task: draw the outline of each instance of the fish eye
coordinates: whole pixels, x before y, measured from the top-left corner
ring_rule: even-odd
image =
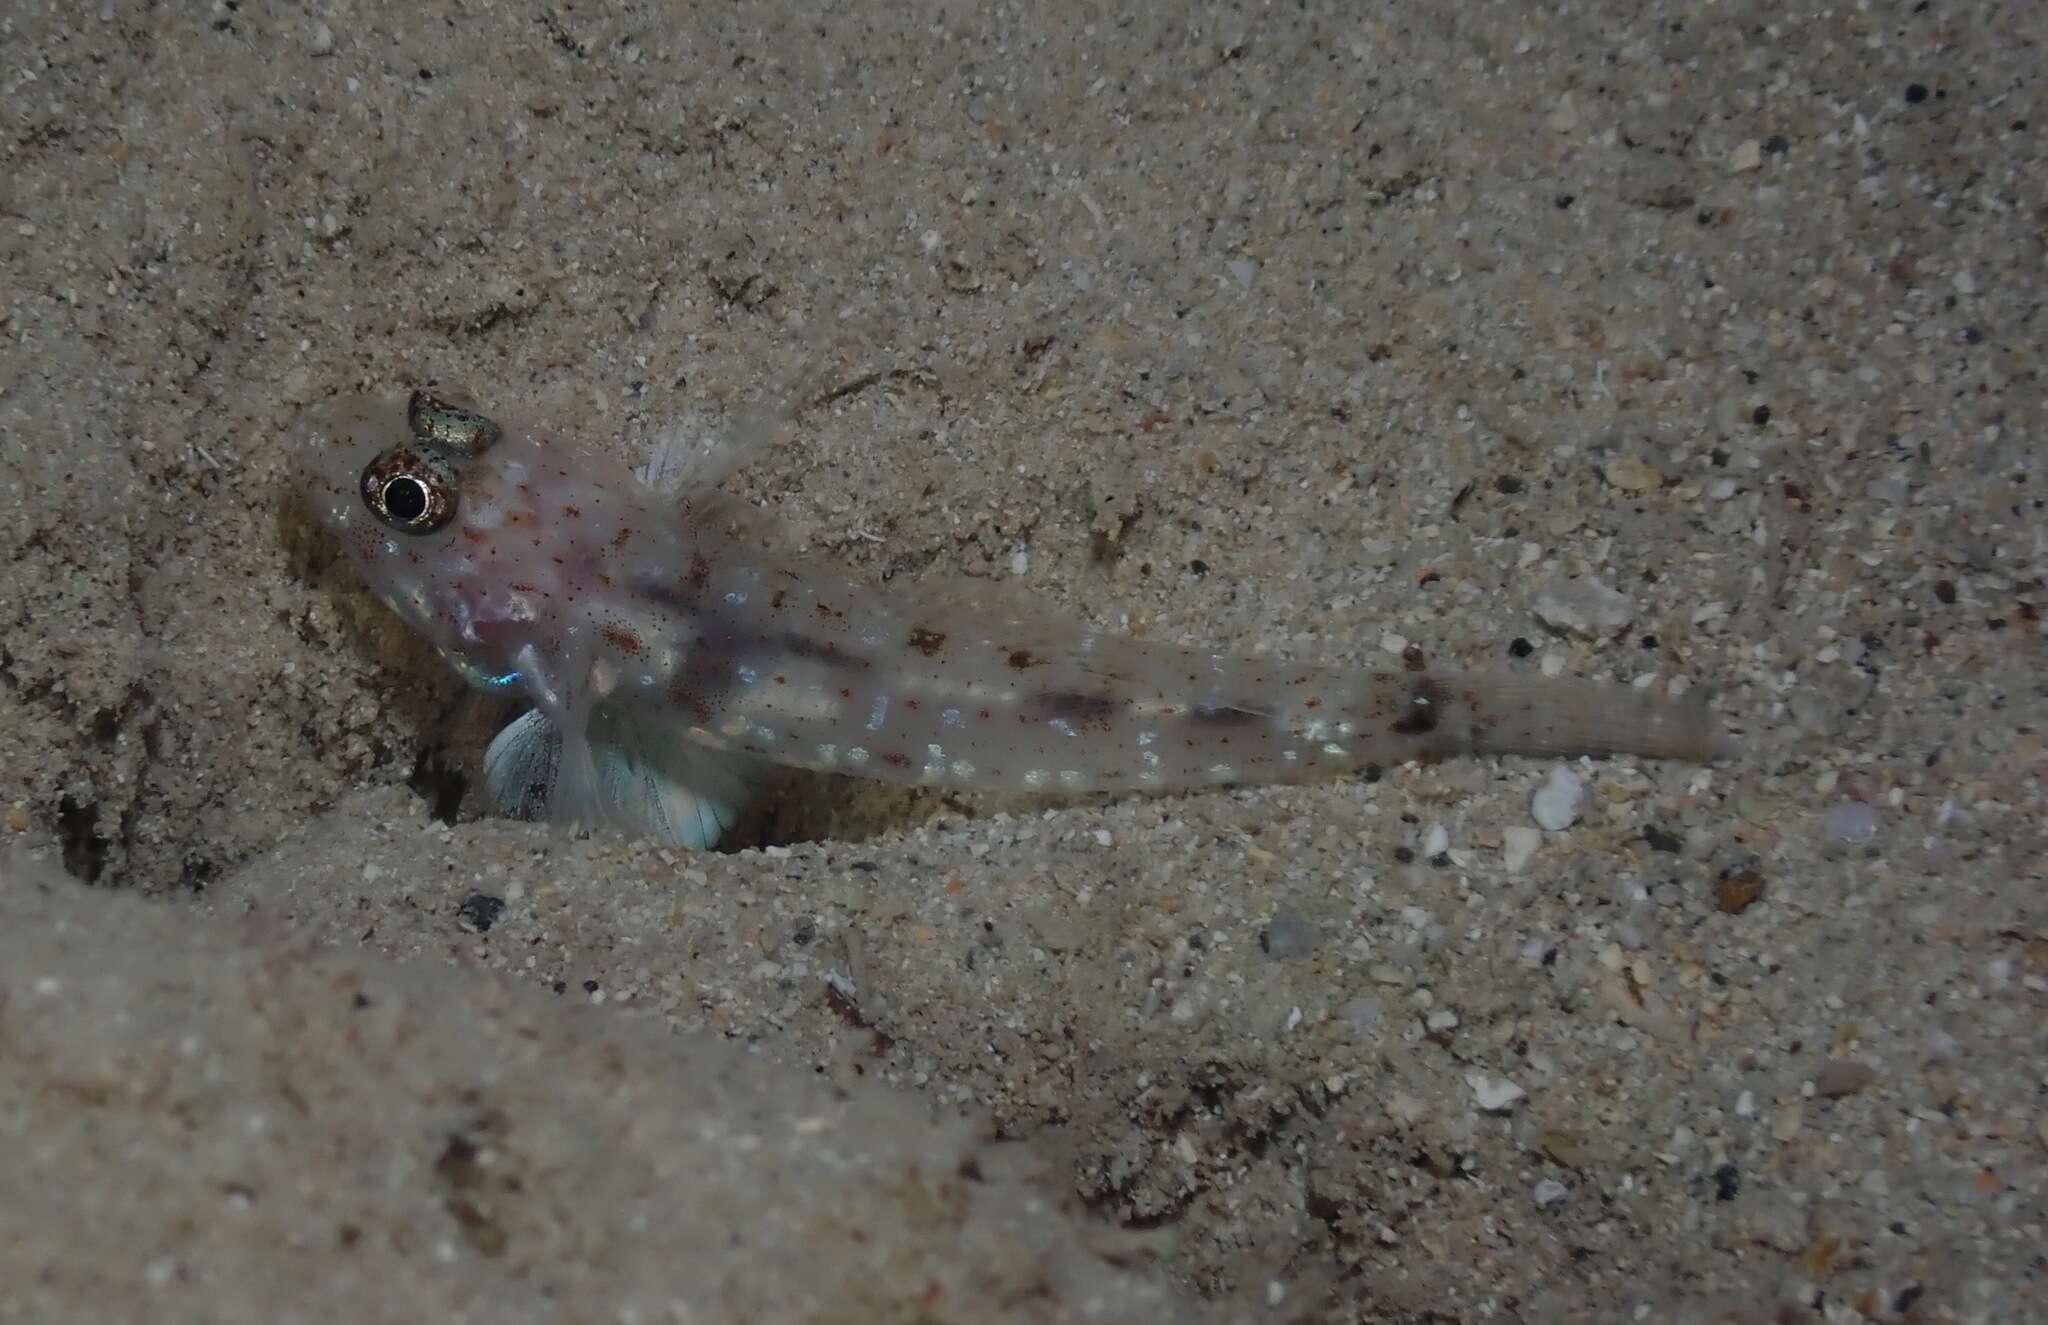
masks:
[[[426,534],[443,527],[453,516],[456,504],[455,487],[445,465],[404,446],[389,449],[370,462],[361,475],[360,488],[363,501],[377,518],[392,529],[411,534]]]

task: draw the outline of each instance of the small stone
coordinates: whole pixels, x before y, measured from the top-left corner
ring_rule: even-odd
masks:
[[[1276,911],[1260,936],[1261,949],[1270,957],[1284,959],[1307,956],[1315,947],[1316,933],[1310,922],[1294,909],[1282,907]]]
[[[1773,1138],[1781,1142],[1789,1142],[1799,1134],[1803,1125],[1803,1105],[1795,1100],[1778,1106],[1774,1112],[1771,1127]]]
[[[1513,1109],[1516,1104],[1526,1097],[1526,1091],[1510,1080],[1491,1078],[1482,1073],[1466,1074],[1466,1083],[1473,1092],[1480,1110],[1493,1114],[1503,1114]]]
[[[1534,1202],[1539,1209],[1547,1209],[1564,1201],[1568,1194],[1568,1189],[1563,1183],[1553,1179],[1543,1179],[1536,1184],[1532,1193]]]
[[[1425,1028],[1432,1033],[1441,1034],[1454,1029],[1460,1024],[1458,1014],[1450,1008],[1437,1008],[1430,1012],[1425,1021]]]
[[[1382,1006],[1379,998],[1369,995],[1360,995],[1348,1001],[1343,1009],[1343,1017],[1356,1035],[1368,1036],[1376,1029],[1382,1019]]]
[[[1511,874],[1520,874],[1542,842],[1541,833],[1536,829],[1518,825],[1505,828],[1503,832],[1503,867]]]
[[[1966,296],[1977,293],[1978,287],[1974,273],[1967,269],[1960,269],[1953,275],[1952,282],[1957,293]]]
[[[1643,492],[1652,491],[1662,486],[1665,476],[1638,458],[1625,455],[1608,462],[1603,472],[1608,484],[1629,492]]]
[[[1539,593],[1533,604],[1535,615],[1553,629],[1593,639],[1614,633],[1627,627],[1633,621],[1633,606],[1625,595],[1595,579],[1588,578],[1558,584]]]
[[[1715,884],[1715,905],[1719,912],[1732,915],[1741,914],[1762,897],[1764,890],[1764,878],[1756,869],[1743,869],[1724,874]]]
[[[1729,165],[1731,172],[1739,174],[1757,170],[1761,166],[1762,148],[1758,140],[1750,139],[1738,144],[1730,154]]]
[[[1425,858],[1433,859],[1443,855],[1448,849],[1449,842],[1447,829],[1441,824],[1432,824],[1425,836],[1422,853]]]
[[[1541,1151],[1556,1163],[1571,1169],[1581,1170],[1587,1167],[1588,1159],[1584,1139],[1577,1131],[1564,1128],[1545,1128],[1537,1140]]]
[[[1860,1061],[1836,1059],[1826,1062],[1813,1078],[1815,1094],[1825,1098],[1839,1098],[1856,1093],[1875,1081],[1877,1076],[1875,1069]]]
[[[335,48],[335,36],[330,26],[325,23],[320,23],[315,28],[311,36],[310,49],[312,55],[319,57],[330,55]]]
[[[1544,784],[1533,794],[1530,807],[1532,816],[1541,828],[1551,831],[1562,831],[1578,821],[1585,799],[1584,783],[1567,767],[1561,764],[1553,766]]]
[[[1864,844],[1876,839],[1878,828],[1876,810],[1864,802],[1845,802],[1828,808],[1823,817],[1823,830],[1831,841],[1850,844]]]
[[[457,908],[458,917],[478,933],[487,932],[502,915],[506,908],[504,900],[498,897],[481,893],[474,893],[466,897]]]

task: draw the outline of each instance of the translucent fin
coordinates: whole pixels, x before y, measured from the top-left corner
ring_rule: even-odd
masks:
[[[713,487],[777,445],[790,418],[786,407],[761,406],[739,411],[718,424],[702,418],[682,418],[650,438],[646,461],[634,472],[645,485],[659,492],[674,493],[690,488]]]
[[[1722,734],[1702,692],[1674,699],[1618,684],[1501,671],[1448,678],[1453,687],[1483,702],[1479,714],[1453,714],[1454,752],[1544,755],[1627,754],[1705,764],[1732,753],[1733,744]]]
[[[491,742],[484,759],[485,782],[492,804],[501,813],[521,819],[607,825],[633,836],[643,836],[690,849],[709,849],[735,820],[759,772],[754,761],[704,749],[657,724],[637,723],[601,714],[594,720],[583,758],[564,758],[566,744],[559,728],[537,709],[508,724]]]

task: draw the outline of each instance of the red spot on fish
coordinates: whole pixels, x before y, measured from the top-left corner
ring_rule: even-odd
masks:
[[[640,638],[631,631],[617,626],[607,625],[600,628],[600,634],[609,642],[629,654],[638,654],[643,650],[644,646]]]
[[[581,508],[573,504],[565,504],[563,508],[564,515],[572,519],[580,518],[582,514]]]
[[[1045,660],[1027,649],[1019,648],[1009,652],[1006,661],[1011,668],[1022,671],[1043,664]]]
[[[665,696],[671,704],[685,711],[699,723],[708,723],[712,716],[711,711],[698,694],[680,678],[666,687]]]

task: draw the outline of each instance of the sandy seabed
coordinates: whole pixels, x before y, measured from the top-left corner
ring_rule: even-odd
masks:
[[[2044,128],[2040,5],[972,5],[108,4],[0,10],[0,1319],[208,1321],[2018,1321],[2048,1314],[2048,903],[2044,903]],[[628,456],[674,425],[709,433],[792,391],[827,397],[781,449],[731,482],[812,551],[890,585],[944,573],[1016,581],[1079,619],[1236,652],[1398,667],[1399,653],[1706,689],[1742,749],[1721,767],[1471,758],[1312,787],[1066,803],[884,794],[812,777],[773,788],[730,852],[695,856],[480,817],[476,761],[503,708],[474,698],[293,520],[286,471],[293,415],[330,394],[456,380]],[[1537,792],[1577,784],[1576,818],[1538,828]]]

